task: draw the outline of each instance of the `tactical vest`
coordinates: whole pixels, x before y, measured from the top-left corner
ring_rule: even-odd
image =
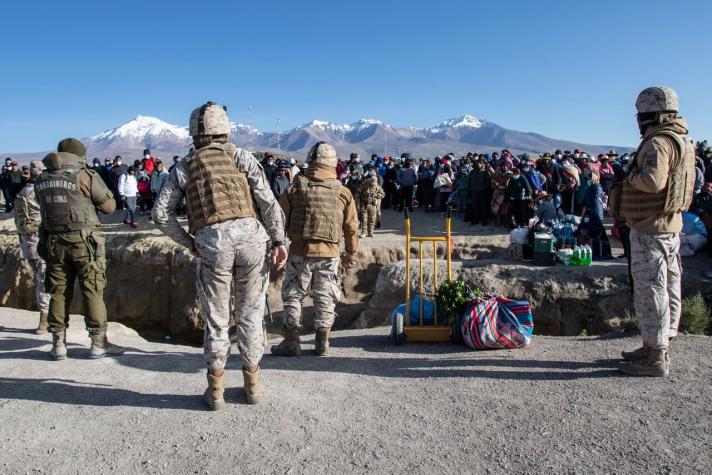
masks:
[[[211,144],[198,150],[192,150],[186,158],[185,165],[188,176],[186,190],[186,203],[189,231],[191,235],[204,226],[239,218],[256,217],[255,204],[250,189],[246,174],[238,169],[235,160],[236,147],[230,144]]]
[[[636,155],[637,161],[645,143],[655,137],[665,137],[671,141],[676,152],[670,164],[670,171],[666,187],[663,191],[656,193],[648,193],[637,190],[626,181],[624,182],[621,195],[619,212],[622,217],[634,219],[643,219],[655,216],[662,216],[687,211],[692,203],[695,179],[696,179],[694,146],[691,139],[679,135],[670,131],[662,130],[644,140],[638,148]]]
[[[291,203],[290,221],[288,225],[288,234],[290,239],[306,241],[310,240],[334,243],[339,243],[342,237],[343,217],[343,211],[340,200],[341,190],[341,183],[337,180],[322,182],[311,180],[300,174],[295,179],[294,185],[297,192],[295,195],[296,201]]]
[[[35,183],[35,194],[40,208],[42,224],[46,231],[58,233],[73,232],[92,229],[100,227],[100,223],[95,207],[90,198],[81,191],[78,179],[79,174],[85,169],[82,167],[62,168],[44,172]]]

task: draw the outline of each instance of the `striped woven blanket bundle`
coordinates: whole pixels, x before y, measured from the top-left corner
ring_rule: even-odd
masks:
[[[530,344],[533,332],[533,317],[530,304],[526,301],[517,301],[505,298],[493,296],[476,297],[467,307],[460,320],[460,328],[464,342],[471,348],[480,350],[489,349],[512,349],[524,347]]]

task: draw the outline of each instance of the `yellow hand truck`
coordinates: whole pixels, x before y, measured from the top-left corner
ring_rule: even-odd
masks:
[[[451,210],[448,208],[445,226],[445,236],[416,237],[411,235],[411,225],[409,213],[405,210],[406,271],[405,278],[405,315],[397,312],[392,323],[392,334],[396,345],[400,345],[406,342],[444,342],[451,341],[458,330],[446,323],[439,322],[436,295],[438,284],[438,275],[437,252],[439,243],[444,242],[447,266],[447,281],[451,280],[452,276],[451,243]],[[424,275],[425,271],[424,266],[423,250],[426,243],[432,243],[433,273],[433,292],[431,296],[434,303],[434,315],[433,324],[424,324],[424,306],[425,296]],[[410,325],[411,307],[411,276],[410,272],[411,266],[410,247],[413,242],[418,243],[419,279],[419,323],[415,325]]]

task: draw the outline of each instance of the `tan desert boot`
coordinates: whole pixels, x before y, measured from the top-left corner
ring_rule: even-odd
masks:
[[[666,348],[649,348],[644,359],[633,361],[629,363],[622,363],[619,367],[619,371],[625,374],[633,376],[666,377],[669,373],[669,357]]]
[[[255,366],[256,367],[244,368],[242,369],[244,384],[244,389],[246,401],[249,404],[258,404],[261,400],[262,392],[259,377],[259,367]]]
[[[325,356],[328,354],[329,344],[328,340],[330,333],[330,327],[322,327],[317,329],[315,339],[315,352],[317,356]]]
[[[271,353],[276,356],[301,356],[301,350],[299,334],[300,332],[300,328],[287,328],[284,332],[284,339],[280,344],[271,346]]]
[[[41,312],[40,315],[40,319],[37,330],[36,329],[36,334],[41,335],[43,335],[47,333],[48,327],[48,313],[46,312]]]
[[[207,372],[208,387],[204,393],[204,400],[205,402],[211,410],[216,411],[221,409],[225,406],[224,395],[224,369],[214,369],[210,368]]]

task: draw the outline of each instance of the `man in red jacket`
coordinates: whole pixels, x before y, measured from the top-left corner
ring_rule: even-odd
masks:
[[[152,174],[155,168],[157,159],[154,157],[152,157],[149,149],[144,149],[144,156],[142,162],[146,171],[150,177]]]

